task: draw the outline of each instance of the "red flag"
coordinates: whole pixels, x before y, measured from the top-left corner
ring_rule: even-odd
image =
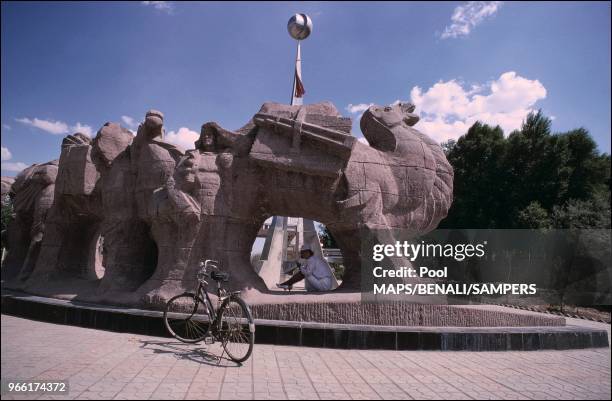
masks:
[[[296,66],[295,75],[295,92],[294,97],[299,98],[303,97],[304,93],[305,95],[305,90],[298,70]]]

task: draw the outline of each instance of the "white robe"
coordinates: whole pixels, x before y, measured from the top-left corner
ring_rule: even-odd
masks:
[[[329,291],[333,289],[337,286],[337,282],[330,266],[321,256],[313,255],[300,267],[300,271],[304,274],[306,283],[305,287],[307,291]]]

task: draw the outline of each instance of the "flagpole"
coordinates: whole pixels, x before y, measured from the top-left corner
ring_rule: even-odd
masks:
[[[301,40],[306,39],[310,34],[312,30],[312,20],[305,14],[295,14],[288,22],[287,27],[290,36],[297,41],[295,62],[293,74],[293,83],[290,103],[292,106],[297,105],[303,105],[303,100],[304,90],[301,78]],[[268,233],[268,237],[265,244],[277,243],[277,235],[282,234],[281,264],[280,269],[281,273],[283,264],[287,259],[288,231],[288,216],[278,216],[272,221],[276,222],[275,227],[279,226],[276,224],[282,224],[282,229],[281,233],[271,227]],[[304,242],[304,220],[302,218],[302,225],[298,222],[297,226],[298,236],[296,240],[296,246],[300,245],[299,241]],[[272,267],[277,257],[268,253],[264,266],[269,263]],[[268,251],[270,252],[274,249],[277,252],[278,247],[269,247]],[[299,83],[300,93],[298,98],[297,96],[298,83]],[[316,232],[313,224],[310,232]],[[268,280],[266,283],[270,289]],[[302,227],[301,231],[298,227]]]
[[[295,67],[293,77],[293,81],[291,101],[290,105],[302,105],[302,98],[296,98],[296,84],[297,86],[296,78],[296,74],[301,74],[301,41],[297,39],[297,45],[296,56]]]

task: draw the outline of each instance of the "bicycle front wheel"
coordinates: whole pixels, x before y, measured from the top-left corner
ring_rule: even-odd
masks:
[[[234,361],[239,363],[248,359],[252,352],[254,344],[255,330],[254,321],[249,307],[240,297],[232,296],[224,300],[219,311],[219,336],[225,350],[230,358]]]
[[[208,334],[210,327],[210,320],[206,305],[201,298],[192,293],[185,293],[172,298],[167,302],[164,314],[164,322],[167,329],[173,337],[183,342],[190,343],[196,343],[203,340]]]

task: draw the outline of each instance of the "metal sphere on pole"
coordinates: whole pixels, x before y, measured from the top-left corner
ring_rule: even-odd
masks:
[[[288,31],[291,37],[299,41],[305,39],[309,36],[312,31],[313,24],[311,19],[308,15],[304,14],[295,14],[289,19],[287,26]]]
[[[303,104],[303,96],[305,92],[301,77],[301,41],[307,38],[311,34],[313,25],[312,20],[307,14],[295,14],[289,19],[287,26],[288,31],[291,37],[297,41],[297,46],[295,68],[292,90],[291,105],[299,105]]]

